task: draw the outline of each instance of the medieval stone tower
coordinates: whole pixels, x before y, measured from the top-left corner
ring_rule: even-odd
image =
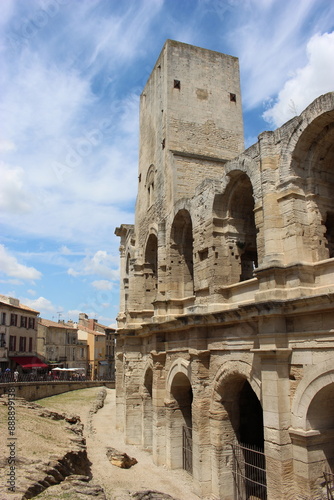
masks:
[[[126,235],[134,244],[123,260],[125,287],[131,289],[131,294],[122,294],[121,312],[127,310],[131,317],[131,321],[136,322],[153,315],[153,299],[162,301],[161,308],[165,308],[165,302],[193,296],[192,223],[182,209],[172,229],[175,209],[181,201],[192,197],[201,180],[219,177],[227,160],[231,159],[244,150],[243,128],[238,60],[234,57],[181,43],[167,40],[141,96],[140,113],[140,144],[138,190],[135,226]],[[170,250],[173,266],[166,267],[166,232],[173,230],[174,244]],[[129,271],[132,265],[135,281],[131,279]]]
[[[319,96],[306,110],[275,131],[262,133],[255,144],[244,151],[238,61],[234,57],[168,40],[163,49],[141,96],[138,192],[134,225],[121,225],[115,232],[121,239],[121,297],[117,336],[116,387],[118,424],[124,432],[126,441],[152,451],[154,462],[174,469],[183,468],[192,474],[195,492],[202,498],[221,500],[253,499],[270,500],[310,500],[326,498],[326,478],[334,466],[334,312],[334,93]]]

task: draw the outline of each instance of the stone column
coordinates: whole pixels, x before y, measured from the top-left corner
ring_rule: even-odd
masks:
[[[232,447],[231,444],[235,439],[235,434],[227,411],[219,401],[215,408],[211,409],[210,415],[211,462],[212,486],[212,498],[222,500],[235,500],[234,492],[233,465]]]
[[[279,212],[279,208],[277,200],[277,191],[276,187],[278,179],[278,162],[279,158],[275,150],[274,139],[274,132],[264,132],[259,135],[259,143],[261,158],[261,179],[263,202],[263,239],[265,248],[264,251],[264,261],[261,267],[266,267],[284,263],[284,256],[282,242],[282,218]]]
[[[180,424],[182,417],[181,411],[176,400],[172,399],[165,399],[166,430],[166,464],[168,469],[182,469],[182,424]]]
[[[125,417],[125,442],[129,444],[140,445],[142,444],[142,428],[141,424],[142,420],[142,405],[141,388],[140,386],[142,378],[142,356],[140,351],[141,343],[141,339],[135,336],[127,337],[125,339],[123,359],[124,381]]]
[[[290,428],[290,432],[293,448],[293,465],[295,492],[295,500],[308,500],[311,498],[322,498],[321,491],[324,486],[323,484],[324,478],[323,474],[326,470],[326,455],[323,450],[328,441],[333,442],[334,434],[333,430],[323,433],[318,430],[314,430],[294,429]]]
[[[199,351],[195,349],[190,349],[189,352],[192,358],[191,367],[193,392],[192,415],[193,459],[193,475],[195,491],[201,498],[208,496],[211,492],[211,478],[212,474],[211,465],[210,419],[209,421],[210,399],[210,394],[207,393],[206,383],[208,379],[208,371],[210,359],[210,350]]]
[[[264,448],[266,460],[267,500],[289,499],[294,500],[292,478],[292,453],[291,442],[289,434],[290,418],[289,379],[289,358],[291,354],[291,349],[285,348],[271,348],[268,344],[260,349],[253,349],[254,354],[261,357],[263,424],[264,422],[264,434],[265,444]]]
[[[154,463],[158,465],[164,465],[166,462],[166,415],[165,404],[166,388],[165,390],[166,382],[166,372],[165,368],[166,352],[160,352],[152,351],[151,353],[153,361],[153,392],[152,396],[153,400],[153,437],[152,450]]]
[[[123,355],[123,342],[118,336],[117,340],[116,355],[115,357],[116,361],[116,374],[115,378],[116,398],[116,426],[120,431],[124,432],[125,410],[124,384]]]

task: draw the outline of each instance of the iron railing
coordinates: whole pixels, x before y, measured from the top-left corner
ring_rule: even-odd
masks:
[[[185,426],[183,426],[183,469],[187,471],[191,475],[193,471],[192,457],[193,453],[192,438],[192,428]]]
[[[7,374],[3,372],[0,376],[0,384],[15,384],[31,382],[47,382],[54,383],[67,381],[74,382],[89,381],[93,380],[89,377],[81,375],[78,376],[68,375],[55,376],[47,374],[38,374],[33,373],[29,374],[20,374],[15,378],[13,373]],[[94,381],[115,381],[115,377],[108,377],[95,377]]]
[[[326,471],[324,472],[323,473],[324,477],[326,486],[327,498],[327,500],[334,500],[334,474],[331,472]]]
[[[250,499],[255,500],[267,500],[266,470],[265,467],[265,456],[263,451],[264,450],[252,445],[238,444],[232,444],[233,466],[233,474],[235,489],[235,500],[246,500]]]

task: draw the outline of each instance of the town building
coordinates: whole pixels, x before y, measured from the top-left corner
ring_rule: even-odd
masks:
[[[254,145],[244,151],[242,112],[238,60],[234,57],[168,40],[161,53],[141,96],[138,192],[134,225],[124,224],[115,230],[120,239],[121,269],[121,296],[117,335],[116,372],[117,420],[127,442],[151,450],[154,462],[172,469],[183,468],[192,474],[194,489],[201,498],[228,500],[239,498],[307,500],[326,498],[326,473],[334,467],[334,196],[334,92],[320,96],[301,113],[276,130],[262,133]]]
[[[79,339],[87,342],[88,350],[88,376],[93,380],[111,379],[111,375],[112,363],[107,354],[107,341],[106,326],[98,323],[96,319],[89,318],[87,314],[83,313],[79,313],[79,320],[77,325],[78,329],[78,337]]]
[[[18,367],[20,371],[29,371],[34,368],[48,368],[37,356],[37,323],[39,312],[34,310],[23,304],[16,298],[0,295],[0,366],[2,375],[8,368],[12,372]]]
[[[37,348],[38,355],[43,358],[48,365],[50,369],[57,367],[66,368],[82,368],[83,375],[86,375],[88,368],[88,351],[87,342],[78,339],[78,329],[74,326],[73,322],[66,323],[63,321],[56,322],[42,318],[38,320]]]

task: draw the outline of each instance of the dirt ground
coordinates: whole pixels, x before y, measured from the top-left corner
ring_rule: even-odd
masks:
[[[92,464],[91,468],[93,476],[92,482],[101,485],[104,489],[108,500],[127,500],[131,498],[131,493],[146,490],[155,490],[169,495],[178,500],[200,500],[198,496],[193,492],[192,481],[191,477],[183,470],[170,471],[163,467],[159,467],[153,464],[151,454],[131,445],[125,445],[123,435],[116,428],[116,405],[115,390],[106,388],[107,392],[104,407],[94,414],[90,424],[88,419],[90,405],[82,401],[82,405],[75,399],[71,402],[71,393],[68,393],[68,400],[65,404],[60,398],[58,404],[56,398],[49,398],[49,403],[46,399],[42,404],[51,409],[60,410],[80,415],[82,421],[85,425],[84,433],[87,441],[87,448],[88,456]],[[137,458],[138,463],[129,469],[121,469],[111,464],[106,455],[107,447],[112,447],[122,452],[126,452],[131,457]],[[97,393],[100,389],[93,388],[75,392],[82,392],[87,397]],[[50,498],[45,490],[45,498]]]
[[[166,493],[180,500],[196,500],[200,498],[192,492],[192,479],[184,470],[168,471],[163,467],[159,467],[153,464],[151,454],[131,445],[125,445],[123,436],[116,428],[116,417],[115,390],[108,388],[104,407],[95,414],[92,422],[95,433],[91,434],[87,439],[88,455],[92,463],[93,480],[103,486],[109,500],[121,500],[129,498],[128,492],[151,489]],[[110,464],[106,454],[107,447],[113,447],[137,459],[138,463],[129,469],[121,469]]]

